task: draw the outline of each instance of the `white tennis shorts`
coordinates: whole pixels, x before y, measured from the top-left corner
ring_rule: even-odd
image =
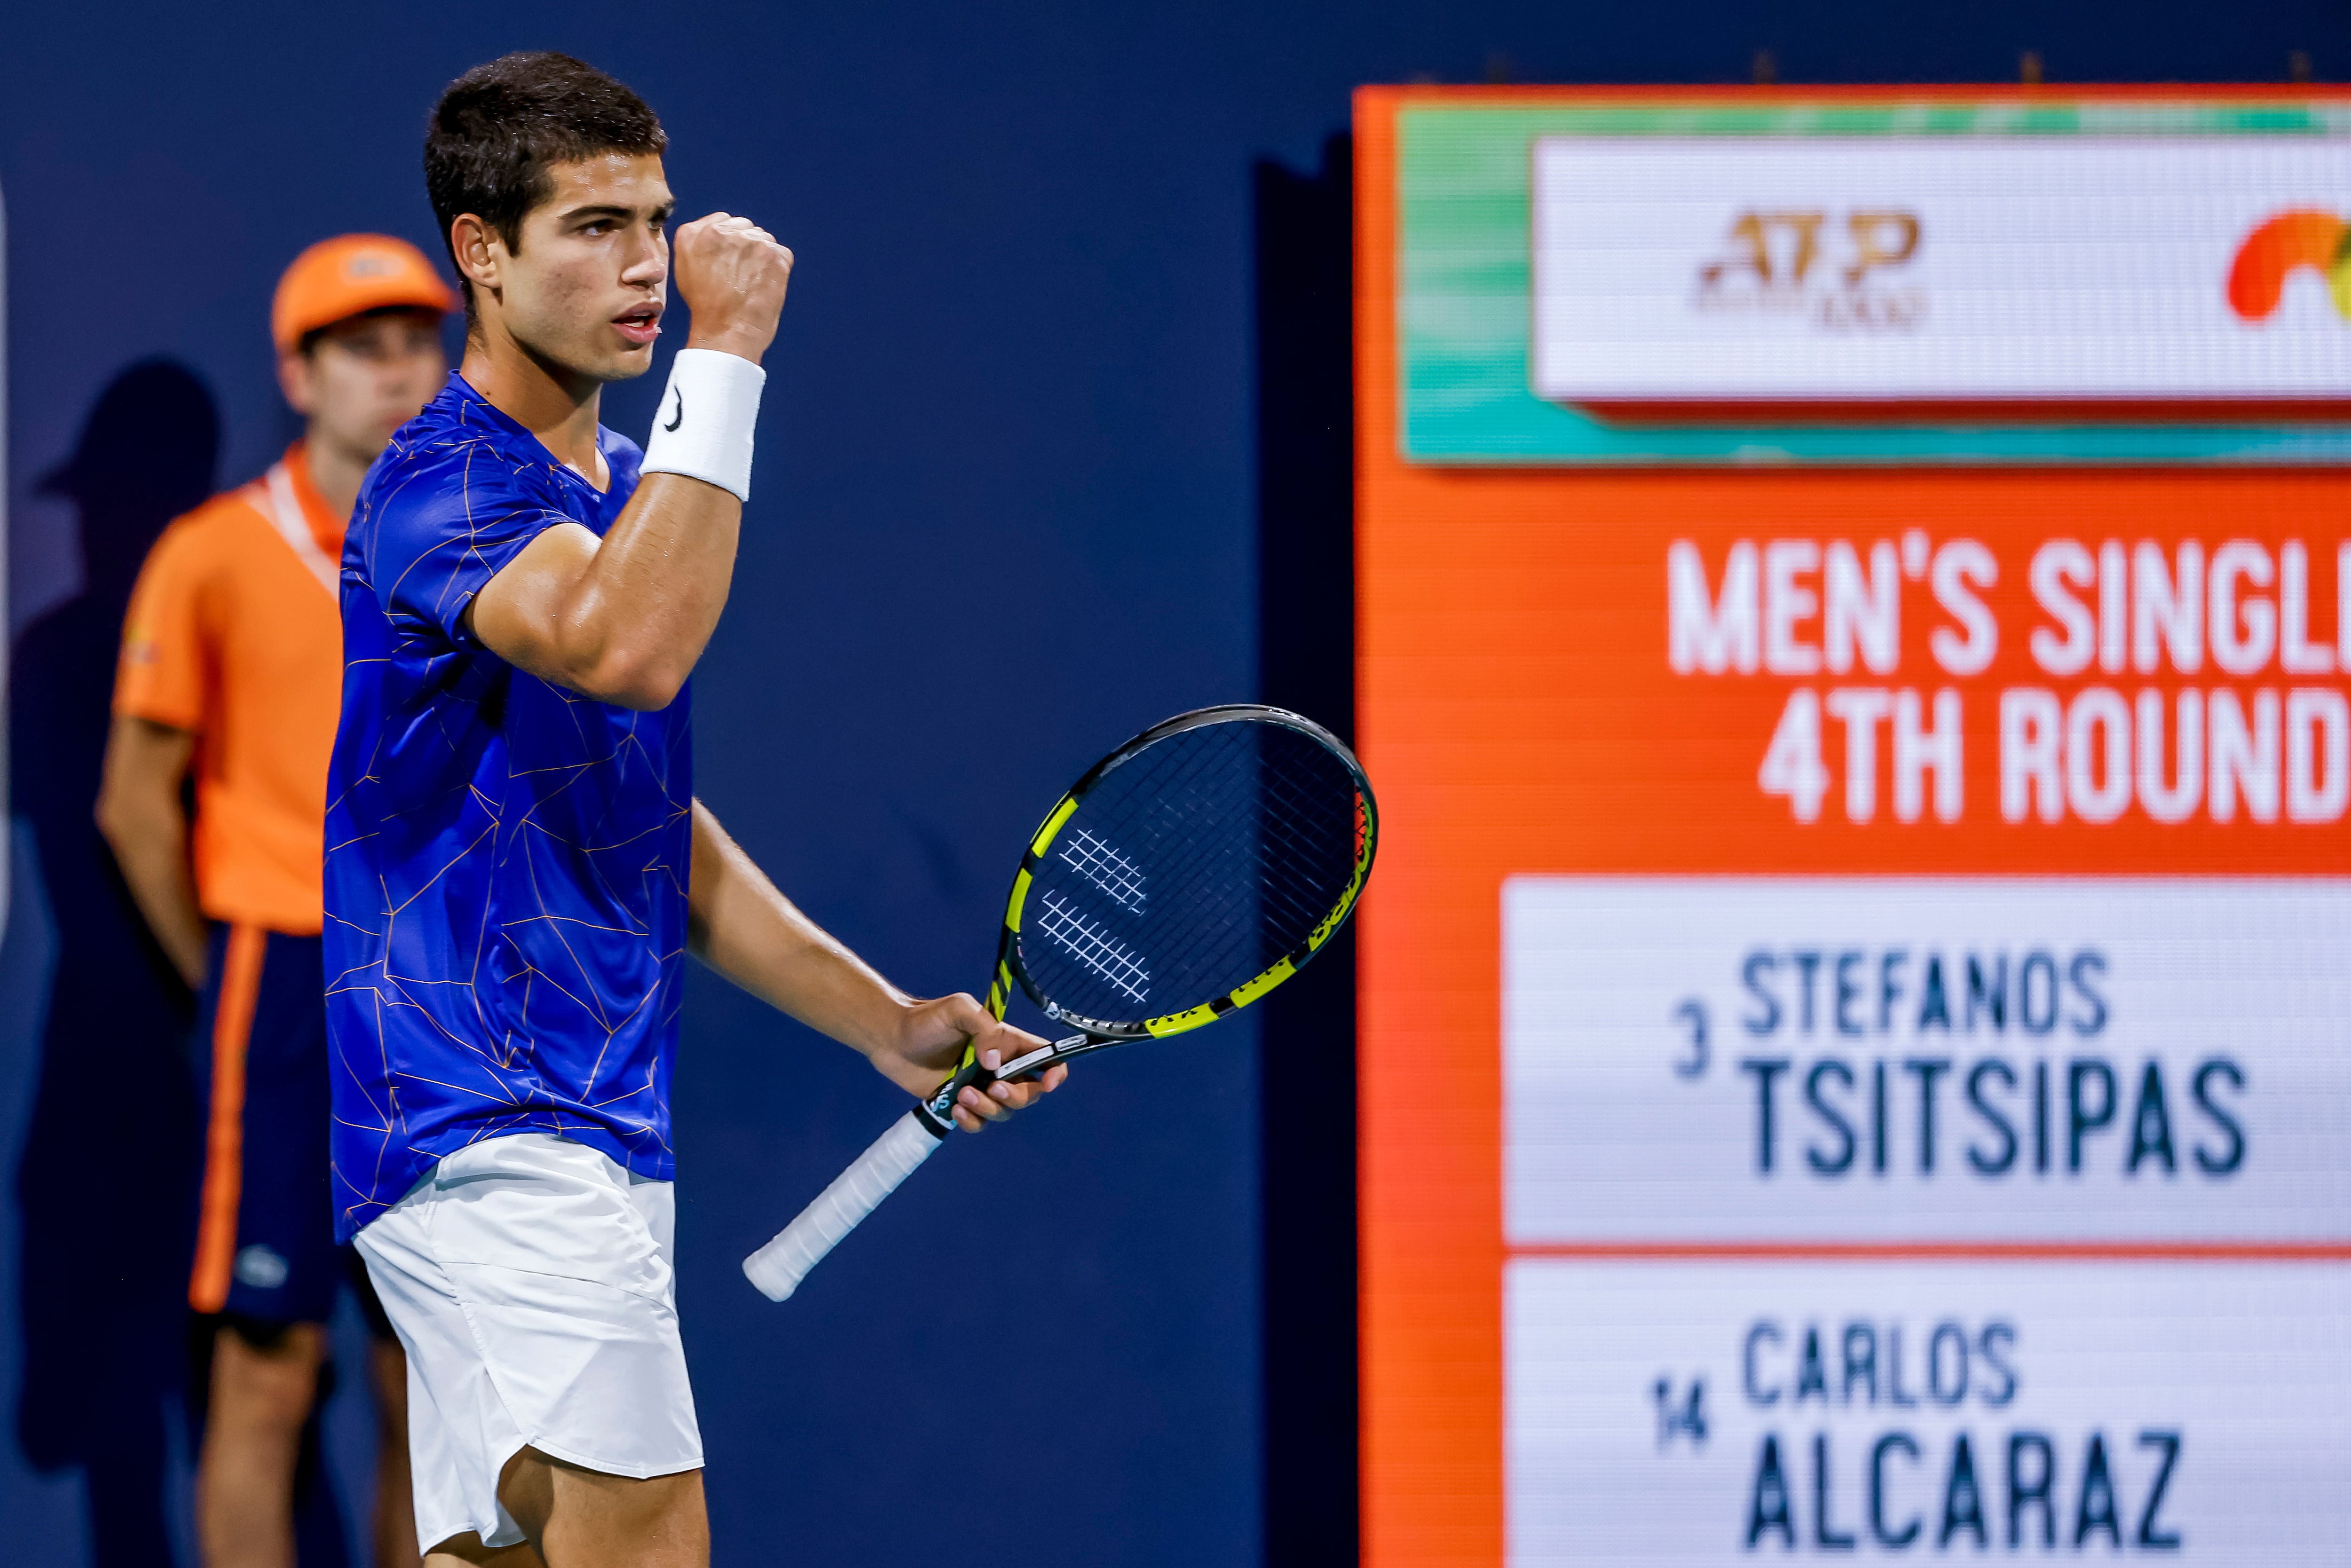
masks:
[[[408,1358],[409,1437],[419,1538],[426,1549],[471,1530],[491,1547],[520,1542],[525,1535],[495,1496],[501,1469],[523,1446],[598,1472],[642,1479],[701,1468],[704,1458],[674,1308],[673,1184],[635,1176],[594,1148],[548,1134],[516,1134],[478,1143],[441,1160],[433,1174],[360,1232],[356,1242]]]

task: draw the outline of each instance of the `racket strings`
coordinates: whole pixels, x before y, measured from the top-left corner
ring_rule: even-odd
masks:
[[[1168,735],[1114,768],[1086,796],[1034,874],[1031,931],[1042,940],[1020,943],[1023,966],[1040,996],[1085,1017],[1121,1022],[1186,1010],[1220,997],[1298,949],[1337,905],[1351,881],[1363,828],[1363,805],[1352,768],[1318,740],[1289,727],[1259,721],[1231,721]]]
[[[1139,957],[1111,933],[1089,921],[1083,913],[1056,893],[1048,891],[1041,898],[1038,929],[1061,945],[1081,964],[1134,1004],[1146,1003],[1151,975]]]
[[[1119,852],[1081,829],[1061,847],[1057,857],[1089,880],[1123,906],[1139,914],[1143,912],[1145,897],[1141,869]]]
[[[1268,779],[1271,799],[1256,825],[1260,835],[1256,841],[1223,846],[1224,854],[1244,853],[1253,864],[1223,885],[1203,877],[1202,929],[1221,932],[1227,939],[1203,953],[1209,969],[1247,966],[1237,985],[1295,947],[1329,910],[1339,888],[1325,878],[1301,875],[1301,868],[1326,859],[1313,852],[1322,847],[1297,830],[1296,816],[1311,808],[1309,796],[1293,787],[1283,799],[1280,778]],[[1178,863],[1177,874],[1204,872],[1216,851],[1191,853]]]
[[[1362,805],[1348,779],[1347,808],[1343,815],[1332,813],[1329,789],[1312,789],[1304,781],[1281,773],[1268,780],[1274,805],[1264,821],[1269,833],[1280,841],[1271,852],[1260,845],[1260,859],[1265,867],[1265,885],[1270,893],[1290,901],[1294,918],[1302,918],[1308,930],[1330,912],[1325,894],[1335,893],[1319,874],[1309,880],[1297,875],[1300,866],[1311,866],[1321,873],[1333,863],[1333,856],[1343,857],[1352,872],[1356,827]]]

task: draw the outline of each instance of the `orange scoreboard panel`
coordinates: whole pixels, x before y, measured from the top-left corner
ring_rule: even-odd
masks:
[[[1384,812],[1381,873],[1361,913],[1362,1467],[1364,1560],[1376,1564],[1720,1563],[1744,1558],[2152,1557],[2202,1563],[2342,1564],[2351,1533],[2351,99],[2238,89],[1763,91],[1367,89],[1357,97],[1358,736]]]

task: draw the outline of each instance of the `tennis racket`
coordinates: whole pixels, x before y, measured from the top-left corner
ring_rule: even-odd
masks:
[[[1016,984],[1057,1024],[1075,1031],[988,1071],[968,1044],[956,1072],[894,1124],[743,1268],[756,1288],[778,1301],[953,1132],[952,1109],[963,1086],[1025,1077],[1092,1051],[1190,1031],[1258,1000],[1305,966],[1351,914],[1373,864],[1377,835],[1376,802],[1356,757],[1329,731],[1295,714],[1262,706],[1222,706],[1184,714],[1144,731],[1099,762],[1058,802],[1030,841],[1011,885],[986,1007],[1001,1020]]]

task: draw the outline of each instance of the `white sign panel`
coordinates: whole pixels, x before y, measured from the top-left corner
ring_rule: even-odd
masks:
[[[1747,1560],[2154,1561],[2286,1568],[2343,1564],[2351,1544],[2351,1265],[2324,1262],[1748,1264],[1518,1260],[1505,1281],[1509,1560],[1514,1564],[1708,1568]]]
[[[1503,892],[1506,1238],[1516,1248],[1637,1241],[2351,1242],[2351,883],[2318,879],[1518,877]]]
[[[2210,418],[2343,413],[2351,403],[2350,141],[2315,136],[2114,139],[2092,137],[1541,138],[1532,153],[1532,383],[1539,396],[1628,418],[1753,413],[1757,404],[1817,405],[1832,411],[1881,402],[2042,419],[2066,406]]]

